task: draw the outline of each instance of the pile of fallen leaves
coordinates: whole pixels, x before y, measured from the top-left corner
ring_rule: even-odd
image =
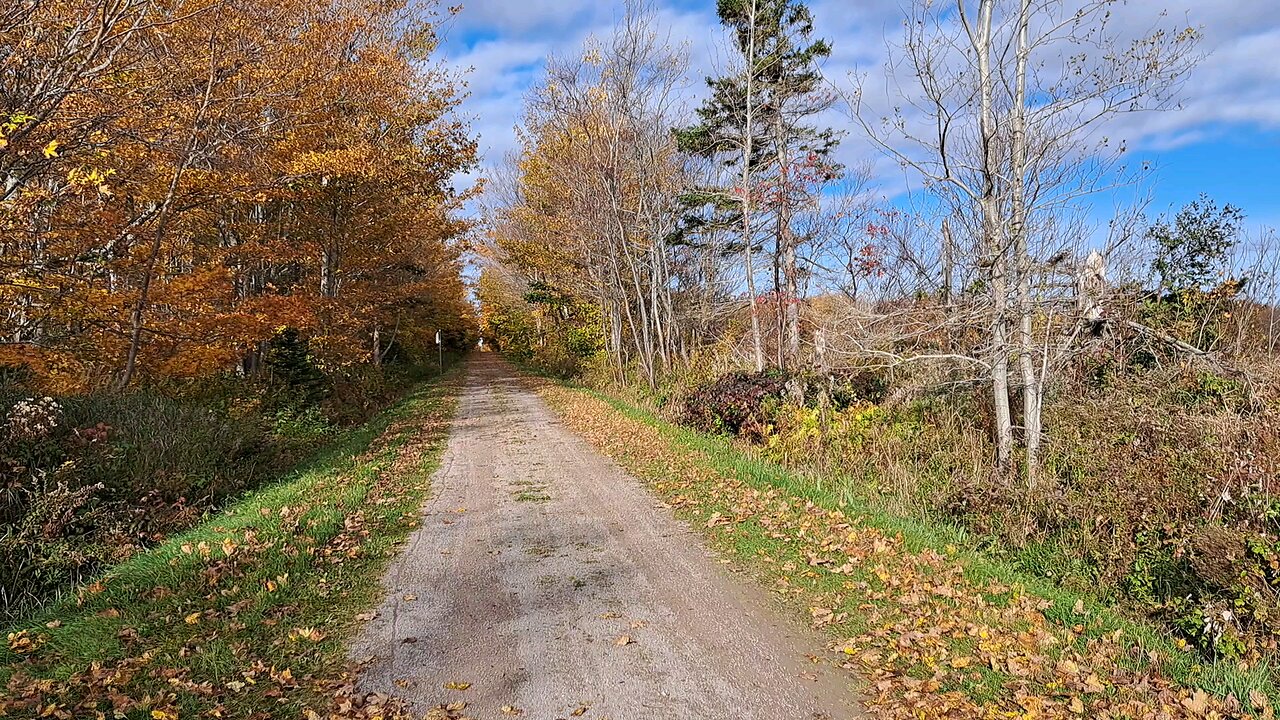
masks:
[[[359,669],[345,662],[345,639],[377,599],[377,580],[396,546],[416,523],[432,470],[443,448],[455,387],[449,384],[411,400],[362,451],[334,459],[247,499],[205,525],[119,567],[31,624],[7,634],[7,649],[0,649],[0,716],[17,718],[187,720],[191,718],[304,718],[308,720],[399,720],[412,717],[399,699],[359,692],[354,679]]]
[[[588,393],[541,383],[540,392],[576,432],[652,486],[682,517],[700,526],[718,547],[737,553],[748,569],[795,605],[808,608],[814,625],[831,634],[832,659],[865,680],[868,705],[886,717],[927,719],[946,718],[1084,718],[1150,720],[1241,718],[1274,719],[1272,700],[1255,690],[1246,697],[1219,697],[1172,682],[1165,665],[1172,660],[1122,629],[1108,612],[1087,609],[1083,601],[1052,602],[1017,585],[1008,585],[972,571],[967,554],[953,547],[911,549],[899,533],[886,533],[863,518],[786,493],[762,477],[742,477],[657,427],[628,416]]]

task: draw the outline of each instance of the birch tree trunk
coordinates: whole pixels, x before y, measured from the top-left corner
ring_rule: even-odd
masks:
[[[978,60],[978,71],[980,106],[980,131],[982,146],[982,193],[979,199],[985,247],[989,264],[988,294],[990,302],[990,345],[991,387],[995,423],[994,428],[998,465],[1004,473],[1011,470],[1014,441],[1009,395],[1008,278],[1008,259],[1002,231],[998,194],[999,175],[996,125],[993,98],[995,81],[991,65],[993,15],[995,0],[982,0],[979,6],[977,32],[971,37]]]
[[[780,191],[777,212],[779,250],[782,258],[783,292],[777,301],[786,304],[780,310],[784,320],[786,341],[785,366],[799,368],[800,339],[798,318],[799,310],[796,243],[791,231],[791,214],[789,185],[791,181],[784,119],[780,108],[777,108],[775,120],[775,144],[779,175]]]
[[[1041,415],[1044,384],[1037,370],[1034,325],[1036,309],[1032,291],[1033,263],[1029,247],[1026,193],[1027,163],[1027,104],[1026,91],[1029,53],[1028,30],[1030,19],[1030,1],[1022,0],[1018,17],[1014,96],[1010,116],[1011,136],[1011,232],[1014,249],[1014,265],[1017,275],[1017,296],[1019,323],[1018,344],[1018,359],[1022,382],[1023,416],[1023,436],[1027,484],[1034,488],[1039,482],[1042,427]]]
[[[748,52],[746,59],[747,68],[745,114],[743,130],[742,155],[742,178],[741,197],[745,272],[750,304],[751,327],[755,368],[757,372],[763,372],[765,365],[764,352],[758,306],[758,295],[755,284],[752,251],[754,236],[752,220],[752,162],[754,115],[754,80],[756,72],[755,33],[758,0],[750,0]]]

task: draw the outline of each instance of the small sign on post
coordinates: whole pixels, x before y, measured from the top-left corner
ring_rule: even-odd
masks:
[[[441,333],[438,329],[435,336],[435,340],[438,350],[438,361],[440,374],[443,374],[443,359],[442,350]]]

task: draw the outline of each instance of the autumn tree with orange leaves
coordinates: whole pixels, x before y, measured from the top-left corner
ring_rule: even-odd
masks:
[[[318,361],[331,368],[383,361],[394,348],[426,347],[437,329],[464,331],[470,314],[459,273],[461,240],[468,227],[455,214],[467,195],[454,189],[450,178],[474,165],[475,142],[452,112],[461,98],[458,80],[434,63],[436,8],[411,2],[218,0],[160,3],[133,0],[23,2],[0,12],[5,54],[0,56],[0,280],[0,366],[24,367],[53,388],[126,387],[144,378],[197,377],[237,370],[253,373],[273,339],[289,328],[305,337]]]
[[[495,184],[490,211],[489,262],[479,294],[489,334],[507,349],[538,350],[567,372],[575,359],[606,360],[615,379],[633,375],[651,387],[686,363],[713,323],[708,308],[721,306],[723,264],[717,248],[684,243],[678,232],[683,210],[677,199],[687,182],[684,159],[669,128],[679,123],[679,88],[686,61],[682,54],[667,46],[652,13],[640,2],[629,2],[625,17],[610,36],[588,41],[579,55],[552,58],[545,81],[527,95],[521,150]]]

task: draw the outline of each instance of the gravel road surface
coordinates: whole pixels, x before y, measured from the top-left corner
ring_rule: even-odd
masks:
[[[778,720],[861,717],[848,675],[827,665],[823,639],[776,608],[766,592],[733,574],[708,551],[699,535],[678,521],[637,481],[569,432],[509,364],[488,352],[471,361],[458,415],[421,524],[386,576],[386,600],[352,647],[352,658],[371,659],[362,680],[365,689],[403,696],[424,710],[442,703],[466,702],[465,716],[479,718],[654,720]]]

